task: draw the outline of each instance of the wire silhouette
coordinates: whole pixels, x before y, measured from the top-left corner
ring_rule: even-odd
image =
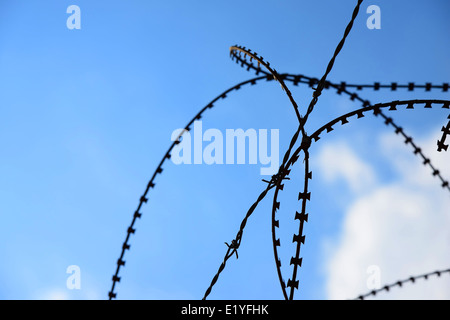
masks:
[[[403,280],[399,280],[393,283],[384,286],[378,289],[373,290],[365,294],[359,296],[354,300],[363,300],[368,297],[375,296],[379,293],[384,291],[385,292],[389,292],[392,288],[397,287],[402,288],[404,284],[410,283],[412,284],[416,283],[417,280],[429,280],[432,276],[438,277],[442,277],[440,276],[448,272],[450,276],[450,269],[446,269],[448,270],[440,270],[420,275],[416,276],[412,276],[408,278]]]
[[[450,114],[448,117],[449,120],[446,126],[445,127],[443,126],[441,130],[443,132],[442,136],[438,141],[437,143],[438,147],[438,152],[441,152],[442,150],[447,151],[448,147],[448,144],[445,144],[446,139],[447,135],[450,135]]]
[[[309,148],[320,139],[323,134],[335,130],[334,126],[340,123],[342,125],[349,123],[349,119],[359,119],[365,117],[366,113],[371,112],[374,116],[383,120],[385,124],[394,128],[396,134],[403,137],[405,143],[412,146],[414,154],[421,157],[423,165],[428,166],[432,171],[432,175],[438,178],[441,183],[441,187],[450,191],[449,182],[443,178],[439,171],[421,149],[392,118],[386,115],[382,110],[397,111],[398,106],[413,110],[418,105],[424,105],[425,110],[439,107],[449,110],[450,100],[409,100],[372,104],[347,88],[354,88],[358,91],[369,88],[375,91],[388,88],[392,91],[405,88],[411,91],[424,88],[426,92],[437,88],[447,93],[449,86],[447,82],[441,85],[434,85],[430,83],[423,85],[417,85],[411,82],[406,85],[398,84],[394,82],[388,85],[375,82],[374,84],[348,84],[344,82],[337,84],[327,80],[337,57],[342,49],[360,9],[363,0],[358,0],[346,29],[332,56],[323,75],[320,79],[308,77],[303,75],[280,74],[261,56],[247,48],[235,45],[230,48],[230,57],[245,68],[256,72],[257,77],[241,82],[220,94],[198,112],[188,123],[166,152],[157,167],[139,201],[127,231],[115,272],[112,278],[112,287],[108,294],[110,300],[116,298],[115,286],[121,279],[119,275],[121,267],[125,265],[124,257],[126,250],[130,249],[129,242],[131,235],[135,233],[135,222],[143,215],[140,211],[143,205],[147,203],[149,190],[154,188],[157,175],[163,173],[163,164],[170,158],[173,148],[177,145],[185,132],[189,132],[194,121],[199,120],[207,110],[211,109],[218,100],[225,99],[229,93],[236,91],[249,84],[254,85],[262,80],[278,82],[292,104],[299,124],[285,153],[277,174],[273,175],[270,181],[262,180],[268,184],[250,207],[242,221],[235,238],[229,244],[225,242],[227,249],[224,258],[205,293],[203,300],[208,297],[226,266],[227,261],[234,255],[238,258],[238,250],[241,244],[243,233],[248,220],[262,200],[266,197],[270,190],[274,189],[272,208],[272,241],[276,268],[283,295],[286,300],[293,300],[295,291],[299,289],[298,271],[302,264],[301,251],[301,245],[305,243],[306,237],[303,233],[304,224],[308,221],[307,204],[311,197],[311,193],[308,188],[309,182],[312,178],[312,173],[309,169],[310,165]],[[293,235],[293,240],[296,244],[295,255],[291,257],[290,263],[293,267],[292,275],[286,283],[283,279],[278,251],[281,244],[276,235],[276,230],[279,226],[279,222],[276,218],[276,212],[281,207],[277,197],[284,186],[283,181],[290,179],[289,174],[293,165],[297,163],[300,157],[303,152],[304,178],[303,190],[298,193],[298,200],[302,202],[300,212],[295,212],[295,220],[299,220],[298,233]],[[356,100],[362,102],[362,107],[340,116],[325,124],[310,135],[306,134],[305,126],[309,116],[313,112],[323,89],[335,89],[337,94],[346,94],[352,101]],[[303,117],[301,115],[298,106],[285,82],[292,82],[294,86],[301,84],[306,84],[313,89],[312,98]],[[396,286],[402,287],[403,283],[412,282],[422,278],[426,280],[433,275],[439,276],[450,271],[450,269],[408,278],[360,296],[356,299],[363,299],[369,296],[374,296],[381,291],[387,291]],[[442,127],[442,136],[437,142],[437,151],[447,151],[446,137],[450,134],[450,114],[448,124]],[[301,135],[300,145],[295,149],[294,148]],[[252,64],[254,59],[257,65]]]

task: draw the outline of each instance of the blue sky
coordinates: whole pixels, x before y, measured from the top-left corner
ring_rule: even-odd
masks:
[[[148,181],[169,146],[172,131],[183,126],[208,102],[229,87],[254,76],[229,59],[229,46],[239,44],[258,52],[279,71],[321,77],[350,18],[356,1],[99,1],[46,1],[3,0],[0,4],[0,147],[0,237],[0,299],[106,299],[127,227]],[[313,178],[312,191],[300,279],[298,299],[353,298],[364,288],[367,265],[380,265],[383,282],[450,266],[448,254],[448,195],[396,135],[377,118],[366,118],[335,131],[311,148]],[[175,165],[167,161],[137,225],[117,289],[118,299],[201,299],[226,252],[225,244],[234,238],[244,214],[265,186],[257,165]],[[449,4],[444,1],[377,1],[363,2],[359,15],[328,79],[335,82],[360,83],[449,83]],[[270,230],[272,192],[249,219],[237,260],[231,259],[209,298],[213,299],[283,299],[274,264]],[[232,93],[220,102],[203,117],[203,129],[280,129],[280,156],[296,128],[295,114],[280,87],[273,82],[264,82]],[[436,154],[435,145],[448,114],[440,110],[393,113],[397,122],[411,135],[424,143],[443,173],[449,175],[447,154]],[[291,276],[287,261],[293,253],[290,243],[298,222],[292,218],[298,206],[295,195],[302,184],[300,162],[284,192],[280,219],[285,279]],[[308,133],[337,116],[361,106],[332,91],[324,91],[307,125]],[[360,91],[360,95],[374,103],[406,99],[449,99],[448,93],[419,91]],[[398,203],[392,216],[367,224],[375,215],[369,210],[387,198]],[[81,290],[66,289],[66,267],[77,264],[81,271]],[[311,89],[287,83],[303,113],[311,98]],[[366,8],[373,3],[381,8],[381,30],[368,30]],[[74,4],[81,8],[81,30],[68,30],[66,7]],[[438,298],[450,298],[448,282],[432,282],[420,298],[435,292]],[[378,231],[372,242],[364,243],[364,227]],[[421,246],[414,252],[405,249],[420,239]],[[436,206],[433,218],[426,218],[430,203]],[[406,205],[415,199],[422,205]],[[365,219],[358,223],[357,212]]]

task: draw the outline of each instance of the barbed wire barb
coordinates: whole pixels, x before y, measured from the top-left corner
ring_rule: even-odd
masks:
[[[385,285],[377,289],[374,289],[367,293],[362,294],[352,300],[363,300],[369,297],[375,297],[378,293],[383,292],[389,292],[393,288],[398,287],[402,288],[404,284],[410,283],[412,284],[416,283],[416,281],[421,279],[428,280],[433,276],[440,277],[444,274],[449,273],[450,276],[450,269],[444,270],[439,270],[420,275],[415,276],[411,276],[405,279],[396,281],[390,284]]]

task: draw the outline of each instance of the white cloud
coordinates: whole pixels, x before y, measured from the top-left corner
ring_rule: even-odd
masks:
[[[382,286],[413,275],[417,275],[440,269],[448,269],[450,265],[450,199],[448,191],[441,189],[439,180],[431,176],[429,168],[425,168],[422,164],[401,141],[389,139],[382,135],[378,152],[393,159],[393,169],[400,178],[388,185],[377,183],[367,194],[355,198],[346,210],[340,239],[336,243],[328,244],[326,248],[331,249],[333,253],[326,263],[327,281],[327,293],[329,299],[343,299],[354,298],[369,291],[366,284],[368,277],[367,268],[372,265],[379,265]],[[450,275],[446,274],[442,279],[432,279],[404,285],[403,289],[395,288],[388,293],[377,295],[383,299],[450,299]],[[436,149],[436,133],[429,138],[418,141],[437,168],[441,169],[445,178],[450,175],[448,163],[449,154],[437,154]],[[365,163],[350,149],[345,152],[352,155],[352,163],[357,164],[355,171],[363,173],[374,172],[370,164]],[[330,177],[340,176],[351,185],[355,184],[355,173],[350,173],[345,170],[328,173]],[[323,156],[327,156],[327,148]],[[321,166],[320,170],[327,170]]]
[[[347,183],[352,192],[356,192],[370,188],[375,182],[375,175],[373,169],[358,157],[354,151],[345,143],[339,142],[340,143],[327,144],[320,150],[317,159],[321,174],[327,182],[334,182],[341,179]]]

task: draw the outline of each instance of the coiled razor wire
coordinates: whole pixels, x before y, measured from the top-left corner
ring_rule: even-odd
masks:
[[[227,261],[235,254],[238,259],[238,250],[241,244],[243,233],[248,220],[259,204],[271,190],[275,188],[272,205],[272,241],[276,268],[283,295],[286,300],[293,300],[295,291],[299,289],[298,271],[302,264],[301,251],[301,245],[305,243],[305,236],[303,232],[304,225],[308,220],[307,203],[311,198],[311,194],[308,188],[309,181],[312,177],[312,173],[309,169],[310,156],[309,149],[311,145],[319,140],[323,134],[333,131],[335,125],[339,124],[343,125],[349,123],[349,119],[359,119],[365,117],[365,113],[372,112],[374,116],[382,119],[386,125],[391,126],[395,129],[395,133],[403,137],[406,144],[411,146],[415,155],[419,155],[423,164],[431,169],[433,175],[441,181],[441,187],[450,191],[449,182],[443,178],[440,172],[431,162],[422,150],[404,130],[382,111],[396,111],[398,107],[413,109],[418,105],[424,105],[425,110],[440,107],[449,110],[450,100],[407,100],[373,104],[348,89],[354,88],[359,91],[369,88],[374,90],[387,89],[394,91],[405,88],[411,91],[418,89],[424,89],[428,91],[439,89],[447,93],[449,88],[448,82],[441,85],[427,83],[421,86],[411,82],[405,85],[394,82],[390,84],[348,84],[342,81],[338,84],[328,81],[327,77],[331,71],[338,55],[341,50],[358,14],[362,0],[358,0],[351,18],[322,78],[318,79],[302,75],[280,74],[261,56],[247,48],[235,45],[230,48],[230,57],[249,71],[254,71],[257,77],[241,82],[220,94],[204,107],[191,119],[166,152],[158,165],[139,200],[139,204],[133,215],[132,220],[127,230],[126,235],[112,280],[112,287],[108,294],[110,301],[118,296],[115,290],[116,285],[121,279],[119,275],[121,267],[125,266],[124,253],[130,249],[130,236],[135,233],[135,222],[142,216],[141,209],[144,204],[148,202],[148,193],[155,185],[156,175],[163,173],[163,166],[166,160],[170,159],[171,153],[175,145],[179,144],[184,133],[189,132],[194,121],[199,120],[207,110],[213,108],[216,102],[227,97],[229,93],[236,91],[249,84],[254,85],[263,80],[270,81],[274,80],[278,82],[290,100],[299,123],[298,128],[292,137],[288,148],[285,153],[277,174],[273,175],[270,181],[264,180],[267,185],[247,212],[234,239],[229,244],[225,242],[227,249],[223,261],[204,294],[203,301],[208,297],[226,266]],[[289,174],[293,165],[300,159],[300,152],[303,152],[304,174],[304,181],[303,190],[298,193],[298,199],[301,203],[299,211],[295,213],[295,220],[299,221],[298,233],[293,235],[293,242],[297,242],[295,255],[291,257],[290,263],[293,267],[292,274],[286,283],[283,278],[281,270],[281,261],[278,256],[278,249],[281,245],[280,240],[276,235],[276,230],[279,226],[279,222],[276,218],[276,211],[281,208],[277,197],[284,187],[283,181],[290,179]],[[335,89],[337,94],[347,94],[352,101],[356,100],[362,102],[362,107],[341,116],[327,123],[308,136],[305,127],[308,117],[313,111],[323,90],[331,88]],[[295,87],[299,84],[306,84],[313,89],[313,96],[303,117],[301,115],[297,104],[284,81],[292,82]],[[414,283],[419,279],[427,279],[434,275],[440,276],[445,273],[450,273],[450,269],[408,278],[372,291],[357,298],[362,300],[369,296],[373,296],[382,291],[387,291],[396,286],[401,287],[408,282]],[[447,151],[446,139],[450,132],[450,114],[448,124],[442,127],[442,136],[437,142],[437,151]],[[292,152],[301,134],[301,144]]]

